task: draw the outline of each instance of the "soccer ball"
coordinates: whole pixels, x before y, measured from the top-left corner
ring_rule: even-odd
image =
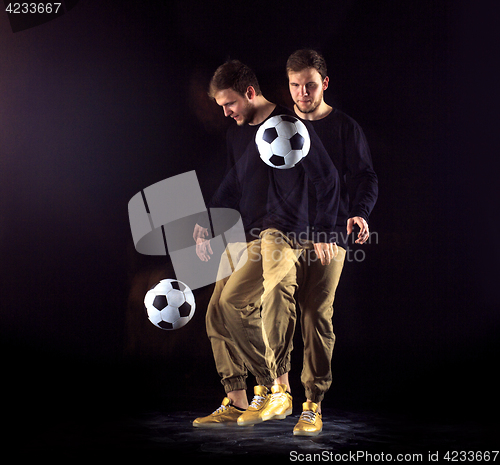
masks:
[[[261,125],[256,134],[255,141],[262,160],[268,165],[274,168],[281,169],[288,169],[293,167],[303,159],[308,154],[310,147],[310,139],[308,131],[304,123],[294,116],[288,115],[280,115],[269,118]]]
[[[153,324],[159,328],[166,330],[175,330],[180,328],[187,324],[193,316],[195,311],[195,301],[193,293],[189,287],[180,281],[172,279],[163,279],[146,293],[144,300],[145,309],[149,319]]]

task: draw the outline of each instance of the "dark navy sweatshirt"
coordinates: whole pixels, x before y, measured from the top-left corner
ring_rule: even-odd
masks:
[[[322,142],[338,171],[340,180],[340,201],[336,224],[334,230],[338,245],[345,247],[349,241],[346,235],[346,225],[349,218],[359,216],[368,221],[370,215],[378,198],[378,179],[374,170],[370,150],[365,135],[357,122],[344,113],[334,108],[329,115],[322,119],[311,122],[312,126]],[[310,217],[314,218],[316,209],[314,194],[310,192]]]
[[[209,208],[233,208],[240,213],[248,241],[255,239],[260,231],[272,227],[276,228],[285,233],[294,235],[298,238],[312,240],[316,242],[335,241],[331,233],[335,230],[340,196],[340,181],[336,167],[309,121],[304,121],[310,135],[311,145],[308,155],[293,168],[281,170],[269,166],[261,160],[255,141],[255,137],[260,125],[231,126],[227,134],[228,168],[225,178],[209,203]],[[269,117],[282,114],[294,114],[290,110],[277,106]],[[315,213],[311,219],[309,212],[309,195],[313,197]]]

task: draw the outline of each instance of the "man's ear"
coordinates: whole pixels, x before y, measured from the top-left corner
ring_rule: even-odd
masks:
[[[252,85],[247,88],[246,95],[249,100],[253,99],[256,95],[256,92]]]
[[[327,89],[329,84],[329,78],[327,75],[323,81],[323,91]]]

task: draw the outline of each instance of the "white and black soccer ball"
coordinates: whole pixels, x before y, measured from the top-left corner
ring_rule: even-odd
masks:
[[[172,279],[163,279],[146,293],[144,300],[145,308],[149,319],[156,327],[166,330],[175,330],[180,328],[187,324],[193,316],[195,311],[195,299],[192,290],[183,282]]]
[[[269,118],[261,125],[256,134],[255,140],[261,159],[268,165],[274,168],[281,169],[287,169],[292,168],[304,158],[308,154],[310,147],[310,140],[309,133],[305,125],[297,118],[291,115],[280,115]]]

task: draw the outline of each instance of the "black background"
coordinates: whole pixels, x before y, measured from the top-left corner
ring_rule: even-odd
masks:
[[[2,382],[8,393],[4,400],[32,413],[34,422],[44,424],[58,416],[159,406],[166,409],[187,409],[199,401],[216,408],[223,395],[204,328],[204,315],[212,287],[196,290],[197,312],[188,326],[176,332],[161,331],[148,322],[141,306],[147,288],[171,273],[167,258],[142,256],[134,251],[126,209],[131,196],[153,183],[195,168],[206,200],[218,185],[224,170],[224,137],[227,124],[220,109],[206,98],[206,85],[215,68],[229,57],[240,59],[255,69],[267,99],[290,105],[284,68],[287,56],[299,47],[313,47],[325,53],[331,83],[324,99],[356,119],[367,133],[381,192],[370,222],[374,237],[363,249],[364,261],[347,263],[338,289],[334,319],[337,341],[333,363],[335,380],[324,404],[367,409],[381,409],[449,419],[491,419],[497,407],[498,335],[498,247],[496,223],[498,196],[493,159],[497,156],[493,70],[498,54],[492,25],[493,9],[475,2],[393,1],[240,2],[120,1],[81,0],[71,11],[48,23],[13,33],[5,13],[0,13],[0,260]],[[300,399],[301,346],[297,337],[291,380],[296,399]]]

